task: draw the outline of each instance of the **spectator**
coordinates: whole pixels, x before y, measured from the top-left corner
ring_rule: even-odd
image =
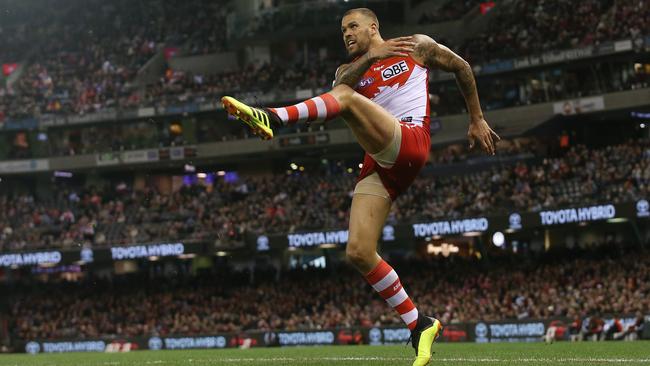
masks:
[[[221,271],[197,277],[175,276],[162,282],[159,278],[146,279],[146,273],[108,282],[94,278],[80,284],[61,284],[47,283],[37,292],[33,284],[25,293],[17,289],[3,292],[10,303],[9,325],[10,333],[15,339],[35,339],[121,337],[212,334],[216,332],[226,332],[313,329],[360,326],[401,325],[399,316],[387,311],[380,298],[367,290],[367,284],[357,279],[354,271],[347,267],[336,269],[336,275],[326,270],[296,270],[280,273],[281,281],[272,281],[276,276],[269,272],[258,272],[253,283],[249,281],[250,275],[220,266]],[[420,261],[393,261],[406,281],[413,286],[408,290],[417,297],[420,311],[434,315],[446,324],[474,321],[496,321],[564,317],[577,313],[593,314],[584,321],[586,336],[599,337],[603,332],[604,321],[598,314],[633,314],[637,311],[647,314],[650,309],[650,258],[646,253],[629,253],[613,261],[609,258],[591,259],[577,253],[564,254],[546,264],[527,264],[517,258],[499,259],[488,268],[472,260],[457,259],[450,267],[448,260]],[[421,273],[446,273],[445,276],[423,277]],[[621,286],[632,278],[634,286]],[[315,280],[319,287],[310,286]]]

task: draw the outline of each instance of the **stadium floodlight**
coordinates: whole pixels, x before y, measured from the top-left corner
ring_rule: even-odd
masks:
[[[292,170],[296,170],[298,169],[298,165],[295,163],[291,163],[290,166]]]
[[[494,245],[500,248],[504,246],[505,242],[505,237],[503,233],[498,231],[494,233],[492,237],[492,241]]]
[[[205,179],[207,176],[207,174],[205,173],[197,173],[197,177],[200,179]]]
[[[227,252],[223,251],[217,251],[216,254],[217,256],[222,257],[227,256],[228,254]]]
[[[222,170],[221,170],[217,172],[217,176],[225,176],[226,174],[226,172]]]

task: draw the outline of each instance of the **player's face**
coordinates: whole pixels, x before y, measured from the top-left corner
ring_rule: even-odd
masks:
[[[357,13],[353,13],[346,16],[342,19],[341,29],[344,43],[347,51],[350,57],[355,57],[363,54],[367,52],[370,45],[371,35],[373,30],[372,26],[373,22],[361,14]]]

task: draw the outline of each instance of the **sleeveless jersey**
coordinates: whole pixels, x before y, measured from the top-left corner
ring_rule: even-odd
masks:
[[[428,87],[428,69],[416,61],[410,55],[406,57],[392,57],[378,61],[370,66],[354,89],[358,92],[381,106],[403,123],[410,124],[428,129],[430,118]]]

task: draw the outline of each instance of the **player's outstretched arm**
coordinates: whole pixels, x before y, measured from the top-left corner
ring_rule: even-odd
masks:
[[[477,139],[485,151],[491,154],[495,153],[494,139],[500,140],[498,135],[490,128],[484,118],[480,104],[476,83],[471,66],[462,58],[445,46],[437,43],[431,37],[424,35],[418,34],[413,36],[416,44],[413,54],[413,58],[422,63],[431,69],[438,68],[448,72],[454,73],[459,87],[464,97],[470,116],[470,124],[468,134],[469,141],[472,148]]]
[[[347,85],[353,89],[364,74],[373,63],[386,58],[394,56],[405,56],[414,51],[415,44],[412,37],[398,37],[381,43],[381,45],[372,48],[353,62],[348,64],[341,65],[336,72],[336,79],[333,84],[334,87],[338,85]]]

